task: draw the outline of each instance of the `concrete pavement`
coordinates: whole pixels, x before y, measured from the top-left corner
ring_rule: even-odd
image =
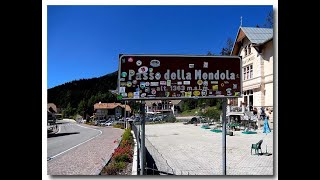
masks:
[[[196,126],[191,124],[187,125],[183,125],[182,123],[166,123],[168,124],[146,125],[146,137],[147,139],[157,151],[151,156],[159,156],[155,158],[165,159],[166,163],[157,164],[159,170],[164,171],[173,170],[175,174],[192,175],[222,175],[222,133],[218,133],[210,132],[210,129],[202,129],[200,125]],[[273,153],[273,131],[267,135],[260,131],[256,134],[242,134],[241,131],[236,131],[234,136],[227,136],[227,175],[273,175],[273,160],[275,155]],[[273,154],[270,156],[263,156],[251,155],[251,144],[256,143],[263,138],[262,151]]]

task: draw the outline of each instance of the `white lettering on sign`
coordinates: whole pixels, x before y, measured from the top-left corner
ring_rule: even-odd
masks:
[[[194,72],[194,80],[235,80],[235,73],[231,72],[228,70],[223,71],[217,70],[215,71],[217,72],[202,72],[202,70],[197,70],[197,68]],[[164,79],[167,80],[192,80],[192,73],[190,72],[185,72],[185,70],[181,70],[179,69],[174,72],[171,72],[168,68],[164,75]],[[157,79],[155,80],[160,80],[161,76],[161,73],[157,72],[157,73],[150,72],[144,73],[137,73],[136,74],[134,70],[129,70],[129,73],[128,80],[132,80],[134,75],[135,75],[136,80],[152,80]]]
[[[195,70],[195,77],[194,79],[196,80],[201,79],[208,80],[206,79],[211,80],[219,80],[219,79],[223,80],[227,79],[225,80],[235,80],[235,73],[230,73],[229,75],[229,70],[226,70],[226,72],[221,72],[221,74],[219,70],[216,71],[216,73],[210,72],[211,73],[203,72],[202,74],[202,70]]]

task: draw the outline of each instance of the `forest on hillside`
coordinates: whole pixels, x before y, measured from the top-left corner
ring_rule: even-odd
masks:
[[[111,93],[110,90],[115,90],[117,85],[117,81],[118,75],[116,70],[115,72],[96,78],[75,80],[70,82],[65,83],[61,85],[48,89],[48,103],[54,103],[57,107],[62,109],[62,113],[67,117],[72,116],[76,113],[82,115],[87,114],[92,115],[93,111],[93,104],[100,102],[117,102],[116,96]]]

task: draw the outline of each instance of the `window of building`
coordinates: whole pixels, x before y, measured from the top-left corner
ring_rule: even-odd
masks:
[[[244,102],[248,111],[253,111],[253,90],[246,90],[248,91],[244,91]]]
[[[244,56],[247,56],[247,46],[245,46],[244,51],[245,55],[244,53]]]
[[[246,54],[250,55],[251,53],[251,45],[252,44],[248,45],[248,53]]]
[[[243,80],[246,80],[254,78],[253,77],[253,65],[252,64],[244,67],[243,68]]]
[[[251,65],[253,64],[249,65],[250,69],[250,73],[249,77],[250,79],[253,78],[253,65]]]
[[[238,98],[230,98],[230,102],[229,100],[231,106],[238,106]]]

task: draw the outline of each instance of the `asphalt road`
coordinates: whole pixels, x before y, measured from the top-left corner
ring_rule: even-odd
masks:
[[[74,121],[66,120],[60,120],[59,122],[58,120],[59,131],[55,134],[49,134],[47,140],[47,157],[50,158],[54,158],[61,155],[78,146],[88,141],[101,134],[100,130],[84,127],[78,124]]]
[[[47,159],[47,175],[98,175],[106,164],[110,159],[114,151],[118,146],[124,130],[119,128],[114,128],[111,126],[104,127],[96,126],[92,126],[84,124],[78,124],[73,120],[64,120],[59,122],[59,131],[55,134],[48,136],[47,140],[48,144],[47,149],[48,153],[48,157],[52,157]]]

